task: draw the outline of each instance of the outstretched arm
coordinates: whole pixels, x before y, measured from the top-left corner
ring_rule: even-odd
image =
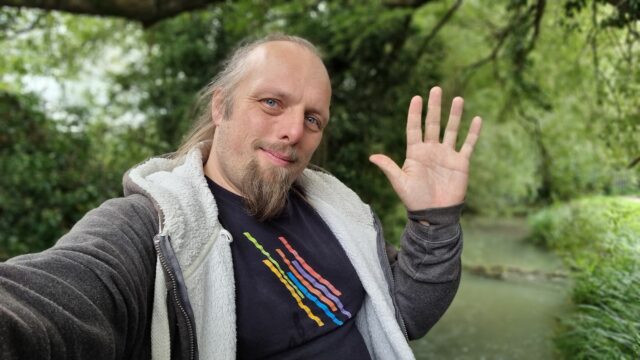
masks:
[[[139,195],[109,200],[87,214],[52,248],[40,253],[20,256],[0,264],[0,359],[81,359],[150,358],[150,323],[155,267],[155,253],[152,242],[156,229],[156,215],[149,200]]]

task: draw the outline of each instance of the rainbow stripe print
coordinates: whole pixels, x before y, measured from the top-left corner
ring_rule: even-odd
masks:
[[[299,254],[283,236],[278,238],[287,253],[280,248],[276,249],[277,257],[283,261],[279,263],[249,232],[243,232],[244,236],[265,256],[263,263],[279,280],[286,288],[301,310],[320,327],[324,326],[325,321],[331,321],[339,326],[343,325],[344,320],[351,318],[352,314],[345,309],[339,297],[343,294],[326,279],[316,272]],[[306,305],[303,299],[308,299],[307,303],[311,303],[317,313]],[[324,314],[324,321],[316,314]]]

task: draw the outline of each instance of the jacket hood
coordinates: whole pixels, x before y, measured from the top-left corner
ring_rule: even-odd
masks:
[[[217,221],[218,211],[216,203],[205,179],[203,165],[207,160],[211,146],[211,141],[201,143],[182,158],[172,158],[168,156],[152,158],[132,168],[123,177],[124,196],[136,193],[144,195],[152,200],[159,215],[159,233],[174,238],[174,250],[185,272],[189,273],[189,265],[193,263],[200,250],[208,240],[219,235],[213,233],[214,226]],[[176,241],[180,239],[189,239],[189,241]]]

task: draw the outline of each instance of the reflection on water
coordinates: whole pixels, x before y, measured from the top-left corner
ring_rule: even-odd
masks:
[[[554,359],[553,345],[551,340],[558,315],[571,309],[568,300],[570,285],[568,281],[552,281],[541,278],[533,280],[525,278],[509,277],[505,280],[490,279],[465,272],[457,295],[448,311],[425,338],[411,343],[417,359]],[[556,271],[562,268],[559,258],[525,242],[527,224],[521,220],[481,220],[473,219],[463,224],[465,235],[465,247],[462,261],[466,265],[500,265],[531,270]]]

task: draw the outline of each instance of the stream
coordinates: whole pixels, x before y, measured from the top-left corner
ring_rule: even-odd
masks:
[[[557,359],[551,338],[557,324],[557,316],[572,309],[569,300],[571,284],[567,278],[560,259],[553,254],[525,241],[528,230],[526,219],[508,219],[504,220],[471,218],[463,221],[464,240],[462,280],[457,295],[447,312],[425,337],[411,343],[417,359]]]

